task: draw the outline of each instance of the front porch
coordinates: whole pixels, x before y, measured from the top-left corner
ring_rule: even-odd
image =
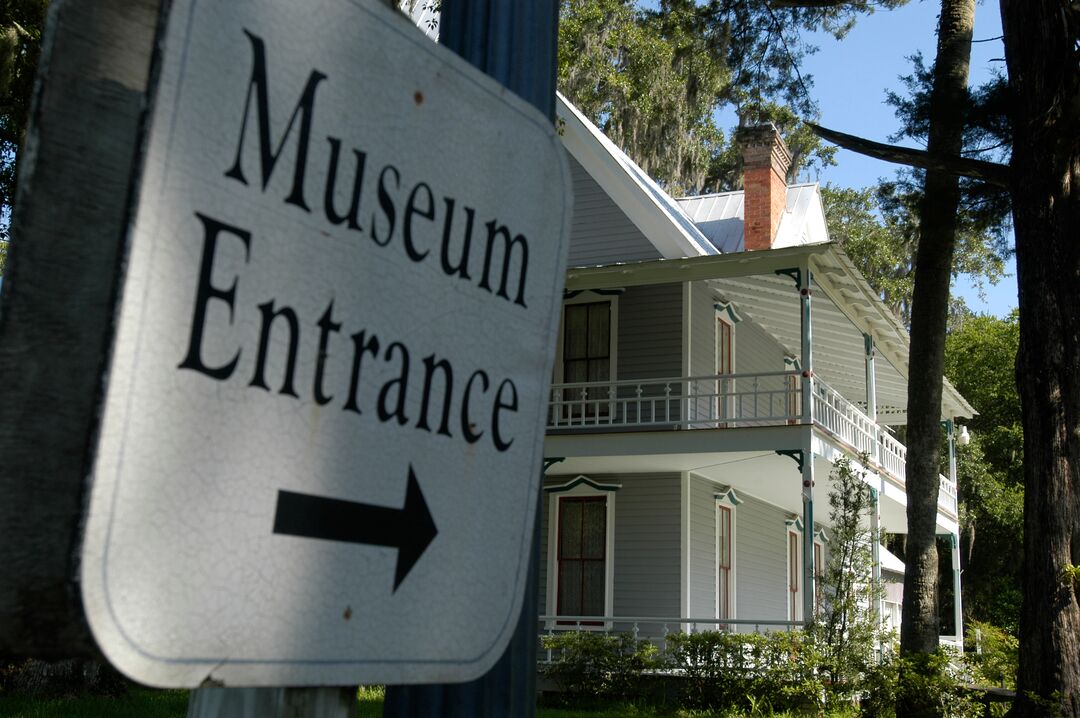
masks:
[[[790,371],[620,381],[563,383],[552,385],[547,427],[549,437],[578,433],[590,434],[629,431],[745,429],[767,427],[813,426],[822,437],[855,459],[862,453],[870,459],[866,468],[879,475],[895,489],[905,490],[906,448],[893,434],[891,429],[871,419],[860,407],[848,400],[818,377],[808,377],[810,401],[808,413],[803,411],[802,373]],[[938,503],[939,511],[954,522],[959,518],[955,477],[941,476]],[[798,448],[798,441],[782,441],[771,448]],[[948,438],[952,441],[951,424],[947,424]],[[560,450],[551,446],[548,455]]]

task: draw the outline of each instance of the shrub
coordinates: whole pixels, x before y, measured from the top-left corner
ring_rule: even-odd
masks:
[[[775,710],[799,710],[810,708],[816,713],[821,707],[824,688],[816,670],[819,656],[812,639],[802,632],[777,632],[766,634],[744,634],[707,631],[694,634],[676,634],[667,637],[669,665],[683,674],[685,681],[682,699],[687,706],[701,708],[723,708],[753,712],[766,705]]]
[[[1018,667],[1018,639],[1006,631],[987,623],[973,621],[968,624],[965,642],[965,661],[970,671],[973,682],[979,685],[1000,687],[1014,689]]]
[[[867,669],[864,681],[866,691],[861,702],[863,715],[879,718],[891,718],[897,715],[897,705],[906,706],[905,716],[926,715],[946,716],[950,718],[975,718],[982,715],[982,707],[970,692],[961,685],[953,674],[956,656],[942,648],[932,654],[901,657],[891,652],[885,655],[880,665]]]
[[[638,640],[627,634],[612,634],[584,631],[572,631],[542,636],[542,647],[553,651],[554,661],[543,667],[544,674],[552,678],[563,692],[576,704],[598,700],[630,701],[640,698],[643,688],[640,680],[641,674],[658,667],[657,648],[648,641]]]

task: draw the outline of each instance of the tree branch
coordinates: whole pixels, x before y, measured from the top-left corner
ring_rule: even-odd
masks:
[[[768,6],[775,8],[808,8],[812,9],[837,7],[838,6],[850,4],[850,0],[770,0]]]
[[[889,162],[927,169],[942,171],[955,175],[973,178],[1008,189],[1010,168],[1003,164],[956,156],[931,155],[928,151],[902,147],[871,141],[863,138],[822,127],[812,123],[805,123],[822,139],[854,152]],[[810,0],[793,0],[801,2]]]

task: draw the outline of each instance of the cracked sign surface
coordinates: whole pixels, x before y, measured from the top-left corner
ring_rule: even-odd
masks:
[[[164,23],[159,73],[147,131],[94,469],[81,568],[83,600],[94,635],[110,661],[136,680],[159,686],[339,684],[468,680],[486,671],[504,650],[520,611],[539,488],[543,425],[570,213],[567,164],[548,120],[375,1],[282,2],[174,0]]]

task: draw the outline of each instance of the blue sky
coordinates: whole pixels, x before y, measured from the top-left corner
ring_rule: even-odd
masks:
[[[840,42],[825,34],[813,38],[821,50],[805,62],[803,71],[814,78],[810,89],[821,109],[821,125],[882,142],[900,127],[892,108],[885,104],[885,88],[903,88],[897,77],[909,73],[911,66],[907,58],[920,49],[929,63],[935,55],[935,34],[939,4],[933,0],[913,0],[897,10],[883,10],[859,19],[852,31]],[[817,180],[841,186],[860,187],[870,186],[880,177],[892,177],[896,166],[840,149],[837,155],[837,166],[826,169]],[[961,278],[953,288],[973,310],[1003,316],[1017,305],[1014,263],[1010,260],[1007,269],[1009,275],[997,285],[987,288],[985,301]],[[971,71],[972,85],[987,80],[994,69],[1003,71],[1003,47],[1000,40],[973,43]],[[995,0],[983,0],[977,6],[975,40],[1001,36],[999,9]]]

